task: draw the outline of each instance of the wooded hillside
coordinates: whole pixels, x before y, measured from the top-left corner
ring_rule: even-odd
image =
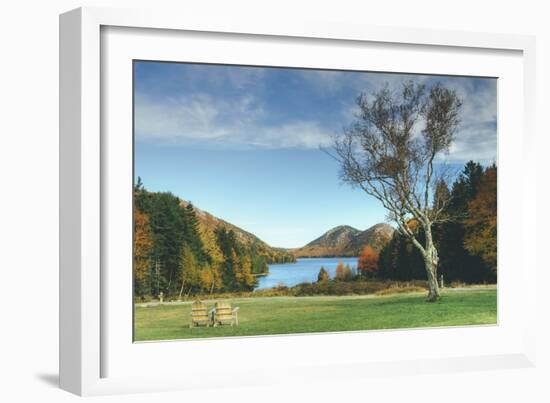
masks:
[[[140,297],[149,295],[158,296],[161,292],[166,296],[179,296],[200,293],[211,293],[215,291],[229,291],[252,290],[256,283],[256,275],[268,273],[268,263],[281,263],[294,261],[295,257],[284,250],[272,248],[255,236],[233,225],[195,208],[191,203],[182,200],[168,192],[148,192],[139,179],[134,190],[134,295]]]

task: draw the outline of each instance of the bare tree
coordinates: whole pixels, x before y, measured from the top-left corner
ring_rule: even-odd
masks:
[[[450,218],[444,214],[448,203],[448,192],[436,191],[443,179],[440,171],[434,166],[437,156],[448,151],[459,123],[459,115],[462,103],[454,91],[437,84],[426,91],[425,87],[410,81],[403,84],[402,91],[393,93],[387,85],[381,90],[370,95],[362,94],[356,100],[359,110],[355,122],[340,135],[334,138],[333,151],[328,151],[340,162],[342,180],[360,189],[379,200],[388,212],[388,217],[397,224],[398,230],[409,239],[421,253],[424,259],[429,289],[427,301],[436,301],[440,296],[437,279],[438,253],[432,237],[432,225]],[[419,242],[419,229],[423,229],[425,241]]]

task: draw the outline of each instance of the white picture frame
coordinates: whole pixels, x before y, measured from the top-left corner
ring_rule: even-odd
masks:
[[[522,268],[502,279],[499,266],[499,326],[471,329],[462,328],[409,330],[389,332],[353,332],[315,336],[277,336],[183,342],[141,344],[138,348],[127,338],[117,338],[112,334],[128,334],[127,318],[123,318],[132,299],[115,306],[108,282],[126,280],[112,276],[108,270],[110,254],[105,232],[127,227],[123,214],[105,214],[108,210],[117,213],[113,203],[128,203],[128,197],[116,193],[111,183],[127,176],[128,163],[115,167],[110,161],[111,155],[129,145],[109,134],[119,123],[122,132],[127,133],[128,119],[110,120],[110,108],[131,113],[124,71],[126,61],[136,56],[128,42],[141,31],[140,45],[149,58],[176,60],[182,57],[171,51],[180,34],[191,33],[195,39],[210,35],[223,42],[237,37],[243,47],[249,46],[246,38],[260,44],[268,42],[283,49],[293,43],[306,47],[315,41],[336,51],[346,45],[375,47],[382,50],[393,46],[397,53],[409,48],[415,52],[425,52],[428,61],[436,65],[436,58],[429,52],[441,52],[457,59],[451,70],[442,63],[430,71],[442,74],[463,74],[469,64],[457,62],[468,52],[479,58],[511,55],[509,72],[501,67],[511,90],[518,94],[522,110],[517,116],[510,116],[506,100],[499,102],[499,134],[499,159],[506,163],[507,149],[521,149],[522,158],[528,162],[534,153],[535,42],[533,37],[526,36],[359,26],[314,21],[226,20],[207,19],[178,13],[94,8],[80,8],[60,16],[60,386],[78,395],[88,395],[214,387],[239,384],[243,386],[267,382],[291,382],[295,375],[323,380],[328,368],[338,368],[340,376],[428,372],[529,367],[535,363],[535,294],[521,290],[522,281],[537,276],[533,253],[518,261],[502,247],[500,205],[521,211],[518,217],[509,217],[509,227],[521,233],[523,241],[517,248],[527,249],[526,233],[534,234],[535,212],[527,192],[509,192],[503,201],[501,186],[506,181],[521,181],[523,189],[534,188],[536,176],[522,177],[499,167],[499,258]],[[367,358],[356,355],[345,361],[329,355],[317,362],[309,347],[320,341],[327,346],[345,341],[349,352],[367,337],[378,346]],[[214,371],[198,364],[191,370],[170,365],[166,357],[184,352],[192,363],[201,354],[208,354],[212,348],[233,366],[230,377],[223,365]],[[398,348],[389,352],[384,340],[402,338],[405,333],[409,342],[421,344],[436,334],[441,343],[433,352],[423,351],[407,356]],[[253,52],[245,60],[251,64],[273,64],[266,52]],[[148,360],[152,371],[132,371],[132,356],[138,354],[142,362]],[[277,361],[284,348],[303,353],[303,357]],[[245,59],[221,54],[207,60],[215,62],[241,62]],[[470,73],[490,73],[491,65],[484,69],[482,60]],[[116,58],[108,49],[117,49],[120,60],[111,66],[103,58]],[[270,358],[270,368],[263,368],[259,357],[263,354]],[[455,343],[458,339],[464,341],[460,347],[444,347]],[[513,137],[511,128],[521,131],[522,136]],[[523,310],[513,308],[517,296]],[[474,340],[486,340],[473,349]],[[197,51],[191,62],[203,57]],[[328,62],[312,61],[312,67]],[[106,80],[107,75],[114,77],[121,80]],[[121,294],[128,296],[129,285]],[[522,312],[531,312],[516,320]],[[301,67],[308,61],[295,62]],[[110,40],[104,35],[114,33]]]

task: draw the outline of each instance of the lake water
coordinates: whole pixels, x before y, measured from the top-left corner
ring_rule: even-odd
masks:
[[[296,263],[280,264],[273,264],[269,265],[269,275],[259,278],[259,282],[256,289],[262,289],[275,287],[279,285],[284,285],[289,287],[306,282],[313,282],[317,281],[317,276],[322,265],[330,274],[331,278],[335,276],[336,268],[340,260],[345,264],[349,264],[351,268],[356,268],[358,258],[351,258],[343,257],[341,258],[298,258]]]

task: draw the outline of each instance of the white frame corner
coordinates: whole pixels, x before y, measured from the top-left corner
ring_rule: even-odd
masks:
[[[350,40],[487,49],[515,50],[523,52],[525,101],[524,106],[524,157],[527,162],[535,159],[535,38],[530,36],[426,30],[402,28],[387,28],[303,21],[235,20],[208,18],[199,18],[182,13],[154,12],[147,10],[126,10],[95,8],[80,8],[60,15],[60,319],[60,387],[78,395],[112,394],[112,393],[182,389],[188,386],[175,376],[147,382],[130,378],[101,378],[101,337],[100,326],[102,312],[100,278],[101,257],[100,208],[101,193],[100,94],[100,27],[111,26],[185,30],[208,32]],[[536,295],[530,293],[528,302],[533,316],[528,319],[524,354],[501,358],[500,365],[533,366],[535,361],[535,329]],[[430,364],[435,372],[440,368],[468,368],[468,360],[455,360],[435,361]],[[524,268],[527,276],[536,277],[537,266],[533,255]],[[408,364],[398,363],[385,369],[388,373],[398,368],[423,368],[421,362]],[[537,211],[533,208],[524,210],[529,222],[524,224],[535,226]],[[489,369],[499,364],[479,356],[478,365]],[[523,184],[526,189],[535,189],[537,177],[530,175]],[[365,374],[376,371],[374,367],[364,366],[353,370],[362,369]]]

